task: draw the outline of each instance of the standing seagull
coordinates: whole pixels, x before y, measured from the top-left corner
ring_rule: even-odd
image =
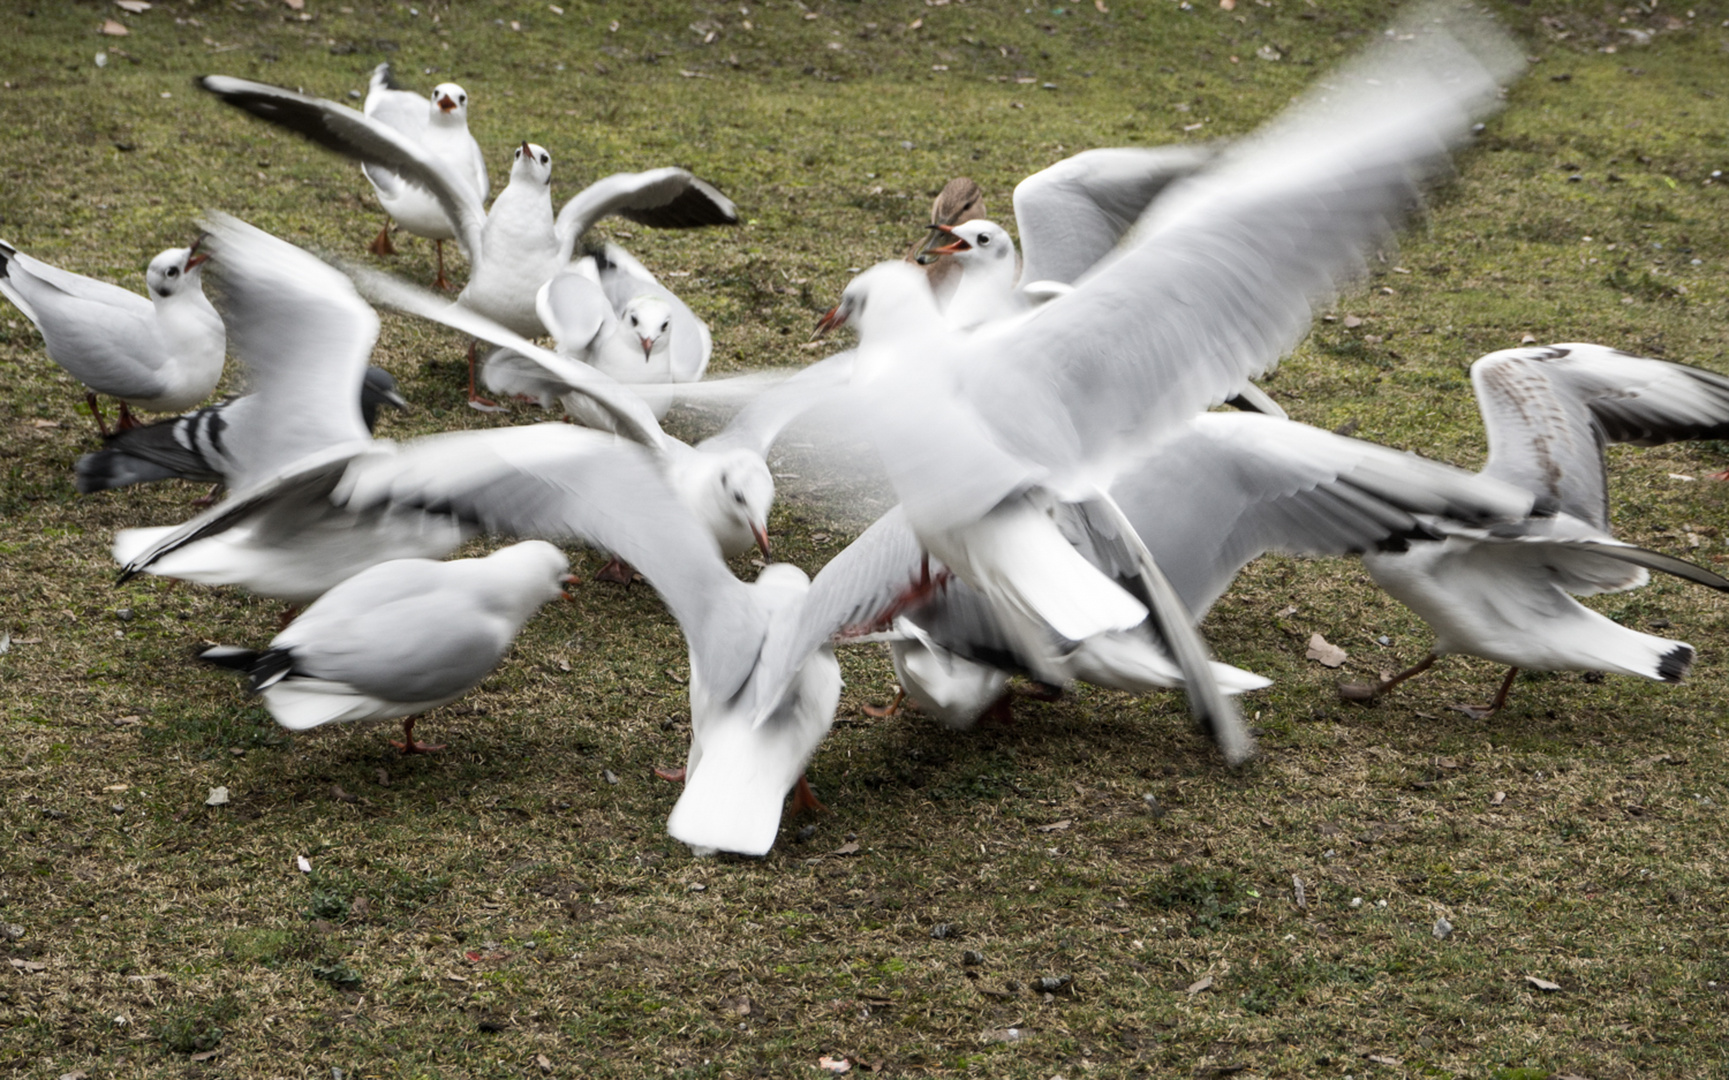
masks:
[[[247,80],[223,76],[203,76],[197,84],[234,107],[301,134],[345,156],[394,171],[431,192],[455,227],[457,241],[471,265],[469,279],[457,300],[517,333],[532,338],[548,332],[536,308],[537,291],[571,262],[579,239],[598,219],[615,214],[655,227],[681,228],[738,223],[737,210],[731,200],[684,169],[672,167],[609,176],[586,187],[554,215],[550,193],[551,156],[543,147],[525,141],[514,150],[510,179],[488,213],[466,183],[445,164],[391,128],[338,103]],[[470,347],[470,402],[482,408],[494,408],[474,391],[475,352]]]
[[[465,695],[497,666],[528,619],[545,603],[560,596],[568,577],[566,556],[549,542],[531,540],[506,547],[484,558],[440,562],[405,558],[370,567],[324,594],[261,651],[219,646],[199,653],[202,660],[247,672],[250,692],[262,695],[272,715],[288,730],[302,731],[329,723],[403,718],[403,754],[424,753],[445,748],[416,741],[412,733],[417,716]]]
[[[150,262],[146,275],[148,299],[111,284],[61,270],[18,252],[12,245],[0,240],[0,291],[41,331],[48,356],[87,386],[87,401],[102,436],[109,433],[95,396],[99,393],[121,398],[119,429],[136,426],[128,405],[162,413],[184,411],[208,397],[221,377],[225,353],[225,334],[222,320],[203,293],[201,267],[208,257],[196,242],[190,247],[163,251]]]
[[[1482,718],[1504,707],[1518,669],[1611,671],[1671,683],[1681,682],[1696,656],[1692,646],[1620,626],[1572,598],[1641,587],[1655,568],[1722,591],[1729,582],[1692,564],[1627,547],[1611,539],[1604,446],[1611,441],[1648,446],[1689,439],[1729,437],[1729,378],[1707,370],[1629,355],[1597,344],[1572,344],[1502,350],[1476,360],[1470,373],[1490,445],[1484,475],[1524,488],[1560,514],[1523,544],[1485,542],[1466,536],[1400,553],[1371,553],[1363,562],[1376,583],[1424,619],[1437,636],[1429,654],[1415,665],[1374,685],[1348,684],[1340,692],[1351,700],[1370,700],[1431,667],[1440,655],[1463,652],[1506,664],[1510,669],[1489,705],[1461,707]]]
[[[490,187],[483,153],[467,127],[468,94],[461,86],[447,82],[434,87],[429,100],[395,86],[388,63],[380,63],[373,72],[363,114],[390,127],[421,146],[427,154],[445,163],[456,177],[468,182],[475,197],[484,205]],[[363,164],[363,171],[388,215],[411,233],[435,241],[437,257],[436,289],[450,289],[444,270],[442,243],[457,236],[449,217],[427,189],[382,167]],[[388,221],[368,248],[374,254],[382,256],[395,254]]]

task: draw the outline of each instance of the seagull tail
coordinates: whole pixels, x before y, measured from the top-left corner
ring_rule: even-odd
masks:
[[[257,694],[274,685],[290,673],[294,660],[289,649],[273,648],[261,651],[227,646],[217,646],[199,651],[198,659],[217,666],[244,672],[249,676],[248,689],[250,693]]]

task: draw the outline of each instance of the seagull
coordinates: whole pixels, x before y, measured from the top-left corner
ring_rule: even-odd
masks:
[[[976,182],[967,177],[957,177],[946,183],[933,201],[930,216],[931,228],[953,226],[985,216],[986,212],[982,190]],[[924,266],[928,282],[939,303],[946,302],[955,287],[954,275],[957,269],[949,260],[928,254],[928,250],[935,236],[934,232],[917,241],[907,252],[904,260]]]
[[[246,366],[259,407],[228,429],[228,453],[238,470],[225,500],[179,526],[122,530],[113,542],[123,581],[141,572],[233,586],[294,602],[310,602],[359,572],[397,558],[442,558],[467,539],[484,534],[590,544],[629,560],[662,597],[686,631],[691,656],[716,694],[730,697],[747,679],[762,642],[765,618],[746,599],[749,589],[730,574],[714,540],[669,489],[641,447],[563,423],[455,432],[397,443],[369,438],[357,408],[358,390],[379,322],[343,274],[300,249],[231,218],[214,215],[208,233],[221,269],[220,283],[237,354]],[[644,408],[627,390],[591,387],[592,396],[616,395],[621,414]]]
[[[551,156],[544,147],[524,141],[514,151],[509,181],[488,212],[466,183],[445,164],[389,127],[338,103],[265,84],[224,76],[203,76],[197,84],[230,105],[298,133],[362,163],[389,169],[430,192],[453,224],[457,241],[470,263],[470,276],[457,301],[519,334],[533,338],[548,332],[535,307],[539,288],[571,263],[579,239],[598,219],[616,214],[649,226],[675,228],[737,224],[735,204],[714,187],[681,168],[665,167],[638,173],[617,173],[587,186],[554,214],[550,194]],[[470,403],[492,408],[473,388],[475,355],[470,349]]]
[[[1496,351],[1475,361],[1470,374],[1489,441],[1489,460],[1482,474],[1526,489],[1557,514],[1516,543],[1497,542],[1501,537],[1465,535],[1405,552],[1368,554],[1363,561],[1376,583],[1420,616],[1437,635],[1429,652],[1419,663],[1374,685],[1348,684],[1340,690],[1350,700],[1371,700],[1432,666],[1439,656],[1461,652],[1510,666],[1491,703],[1460,708],[1481,720],[1504,708],[1518,670],[1602,670],[1678,684],[1696,658],[1693,646],[1620,626],[1572,598],[1641,587],[1653,568],[1719,590],[1729,589],[1729,580],[1686,562],[1619,542],[1610,537],[1608,489],[1603,447],[1611,441],[1647,445],[1729,436],[1729,377],[1698,368],[1630,355],[1598,344],[1571,343]]]
[[[41,331],[48,356],[87,386],[86,400],[102,436],[109,432],[97,401],[97,393],[121,398],[119,430],[138,425],[128,406],[159,412],[182,412],[210,396],[220,378],[226,353],[223,322],[202,291],[202,266],[208,257],[199,244],[164,251],[151,260],[146,273],[148,299],[111,284],[59,269],[17,251],[12,245],[0,240],[0,291]]]
[[[374,565],[327,591],[262,650],[217,646],[200,652],[201,660],[248,673],[250,691],[263,697],[267,708],[282,727],[299,732],[329,723],[403,718],[403,742],[394,744],[406,755],[445,749],[415,740],[413,731],[417,716],[462,697],[497,667],[527,620],[545,603],[562,595],[569,578],[567,557],[550,542],[531,540],[507,546],[486,557],[445,562],[405,558]]]
[[[458,83],[441,83],[433,89],[429,100],[395,85],[389,62],[375,67],[364,104],[364,115],[399,132],[406,139],[418,144],[426,154],[443,162],[454,176],[469,183],[474,198],[483,204],[491,188],[483,155],[467,124],[468,94]],[[362,169],[388,215],[409,232],[434,241],[437,255],[436,289],[450,289],[444,273],[443,242],[457,237],[450,218],[426,188],[382,167],[364,165]],[[368,248],[373,254],[383,256],[395,254],[388,221]]]
[[[1099,480],[1127,447],[1173,427],[1236,392],[1250,377],[1267,371],[1306,331],[1313,313],[1390,235],[1424,185],[1447,166],[1447,152],[1496,101],[1499,77],[1518,70],[1517,50],[1484,25],[1467,45],[1438,25],[1424,24],[1379,46],[1265,131],[1239,143],[1156,201],[1134,244],[1027,317],[961,335],[945,328],[927,286],[905,263],[881,264],[854,278],[826,323],[857,319],[860,338],[853,382],[859,420],[874,441],[912,529],[927,554],[980,593],[1040,678],[1061,672],[1052,637],[1072,643],[1131,630],[1150,617],[1172,650],[1195,712],[1234,764],[1253,754],[1253,742],[1215,681],[1204,647],[1174,591]],[[1060,524],[1082,529],[1084,546],[1102,550],[1112,565],[1134,568],[1143,596],[1134,595],[1083,557]]]
[[[364,293],[375,302],[440,323],[500,347],[483,369],[487,387],[494,392],[531,398],[546,408],[558,401],[576,419],[641,445],[657,462],[669,487],[712,535],[727,558],[742,554],[754,545],[767,557],[771,549],[766,526],[776,489],[765,456],[781,429],[801,412],[803,399],[790,407],[749,410],[724,431],[694,447],[663,432],[649,403],[593,366],[543,348],[458,303],[451,303],[394,277],[356,266],[347,270]],[[629,581],[627,570],[621,563],[603,568],[602,579]],[[836,383],[845,373],[838,371],[827,380]]]
[[[247,396],[229,398],[173,419],[140,426],[108,436],[102,450],[81,456],[75,463],[76,489],[84,494],[173,478],[218,484],[228,483],[238,468],[228,454],[226,431],[232,423],[247,424],[243,414],[252,407]],[[360,393],[360,411],[368,432],[374,431],[379,409],[386,406],[405,411],[409,404],[397,391],[396,380],[384,369],[374,366],[367,369]]]

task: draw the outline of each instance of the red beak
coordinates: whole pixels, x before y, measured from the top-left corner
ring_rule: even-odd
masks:
[[[769,538],[765,530],[762,526],[752,523],[751,529],[755,542],[765,559],[771,557],[771,548]]]
[[[453,99],[446,95],[441,95],[436,103],[438,108],[443,112],[450,112],[456,110],[457,104]]]
[[[182,272],[188,272],[205,262],[209,260],[209,255],[199,251],[204,237],[202,233],[188,249],[189,254]]]
[[[846,316],[840,313],[840,306],[836,305],[823,315],[819,321],[812,336],[813,341],[819,339],[846,322]]]
[[[521,149],[522,153],[525,158],[532,158],[532,153],[529,145],[525,140],[521,144]]]

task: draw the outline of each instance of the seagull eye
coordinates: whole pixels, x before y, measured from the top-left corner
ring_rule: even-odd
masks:
[[[980,247],[988,246],[990,242],[990,237],[987,235],[982,235],[978,238],[977,242]]]
[[[466,103],[466,95],[462,94],[458,96],[459,103],[464,104]]]
[[[734,491],[733,495],[734,501],[742,506],[745,502],[745,497],[743,493]]]
[[[669,329],[670,321],[668,320],[662,324],[660,328],[660,332],[665,333]]]
[[[639,325],[639,321],[637,316],[633,314],[631,317],[631,324],[633,327]]]
[[[180,272],[178,268],[171,267],[167,271],[167,275],[170,279],[178,276]]]
[[[549,155],[542,154],[539,159],[541,164],[545,165],[549,163]]]

